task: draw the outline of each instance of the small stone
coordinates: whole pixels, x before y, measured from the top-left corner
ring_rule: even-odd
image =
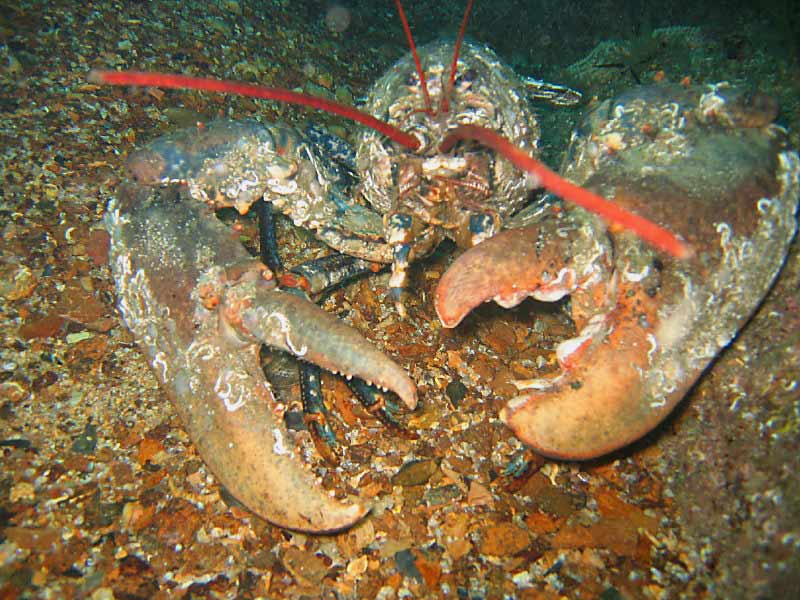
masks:
[[[553,548],[604,548],[612,551],[620,556],[631,556],[635,554],[637,547],[638,535],[636,526],[624,518],[615,518],[602,520],[588,527],[577,525],[566,527],[558,531],[552,539]]]
[[[435,506],[449,503],[461,497],[462,492],[458,485],[454,484],[450,484],[431,489],[425,493],[424,498],[425,501],[428,506]]]
[[[491,492],[484,486],[476,481],[473,480],[470,484],[470,486],[467,498],[468,503],[472,506],[486,506],[493,507],[494,501]]]
[[[284,418],[286,426],[290,431],[305,431],[307,428],[304,417],[304,413],[301,411],[288,411],[284,414]]]
[[[601,595],[599,596],[599,600],[624,600],[625,597],[615,588],[610,587],[605,589]]]
[[[327,8],[324,19],[326,27],[331,31],[337,33],[342,33],[349,27],[351,20],[351,13],[350,9],[342,4],[334,3]]]
[[[531,542],[528,532],[509,522],[491,526],[484,530],[479,549],[482,554],[486,554],[494,556],[512,556],[528,547]]]
[[[8,438],[0,440],[0,447],[8,447],[20,449],[29,449],[32,445],[31,441],[23,438]]]
[[[565,517],[575,512],[576,508],[574,499],[572,497],[553,485],[547,477],[541,473],[536,473],[528,479],[519,491],[520,494],[530,497],[541,510],[557,517]]]
[[[463,538],[460,538],[445,542],[445,547],[453,560],[457,560],[469,554],[472,549],[472,543],[467,539]]]
[[[365,519],[347,532],[343,534],[336,536],[336,542],[340,552],[346,557],[352,558],[358,555],[363,549],[374,541],[376,536],[375,527],[371,519]]]
[[[456,560],[468,554],[472,548],[472,544],[467,537],[470,519],[468,515],[462,512],[453,512],[446,515],[444,523],[442,525],[442,532],[444,535],[443,544],[452,558]]]
[[[464,361],[460,353],[453,350],[447,350],[447,364],[450,368],[455,369],[460,369],[463,365]]]
[[[341,85],[336,87],[335,94],[335,99],[339,102],[348,105],[352,105],[354,102],[354,98],[352,92],[349,87],[345,85]]]
[[[99,489],[93,496],[91,501],[87,503],[85,513],[86,523],[94,528],[102,528],[107,527],[118,521],[124,507],[121,503],[113,502],[101,502]]]
[[[436,461],[432,460],[415,460],[404,464],[396,474],[391,479],[392,484],[406,487],[425,484],[438,469],[438,465]]]
[[[61,542],[61,528],[8,527],[3,532],[5,537],[16,544],[21,549],[39,552],[47,552],[56,549]]]
[[[416,564],[416,558],[411,550],[407,549],[395,553],[395,561],[398,572],[405,576],[414,578],[419,581],[423,581],[423,577]]]
[[[101,463],[110,463],[114,457],[114,453],[112,449],[106,446],[104,446],[97,451],[95,455],[96,460]]]
[[[192,127],[197,127],[199,123],[204,123],[209,120],[205,115],[189,108],[181,107],[166,107],[162,112],[169,121],[171,125],[178,129]],[[106,260],[108,255],[108,248],[110,244],[110,238],[106,232],[105,253]],[[94,230],[90,236],[90,241],[95,232]],[[100,231],[105,232],[105,230],[95,230]],[[88,253],[92,256],[91,252]]]
[[[101,587],[93,591],[91,596],[91,600],[115,600],[113,589],[108,587]]]
[[[223,7],[229,12],[237,16],[242,16],[243,12],[242,8],[239,2],[234,0],[227,0],[223,3]]]
[[[538,535],[550,533],[554,531],[559,527],[561,520],[542,512],[536,511],[528,515],[525,520],[526,524],[531,531]]]
[[[445,391],[449,400],[454,407],[457,407],[467,394],[467,387],[459,380],[454,380],[447,384]]]
[[[80,277],[79,282],[83,290],[90,293],[95,291],[94,282],[91,276],[85,275]]]
[[[15,301],[30,296],[38,284],[38,279],[27,266],[21,265],[4,265],[0,267],[0,297],[4,297],[7,301]]]
[[[6,419],[6,414],[10,409],[11,403],[19,402],[21,400],[29,396],[29,390],[27,385],[17,381],[7,381],[0,384],[0,398],[4,398],[8,400],[0,409],[0,419]]]
[[[497,370],[491,383],[491,387],[497,396],[509,398],[518,395],[519,391],[513,382],[517,379],[510,368],[502,367]]]
[[[200,509],[186,499],[180,498],[172,498],[166,502],[162,510],[158,513],[156,521],[158,527],[157,536],[160,543],[171,546],[178,545],[187,546],[193,539],[198,529],[203,525],[204,519]]]
[[[164,447],[160,441],[148,438],[144,438],[139,445],[139,451],[137,457],[137,461],[142,465],[148,462],[153,463],[158,463],[160,458],[163,457]]]
[[[380,547],[379,553],[381,558],[386,558],[393,556],[402,551],[407,550],[411,547],[411,542],[410,538],[398,539],[387,538],[385,542]]]
[[[487,360],[485,354],[478,354],[470,364],[470,366],[478,376],[480,378],[481,382],[487,384],[493,380],[496,373],[496,366],[491,361]]]
[[[282,560],[283,564],[301,586],[319,588],[329,568],[323,559],[315,554],[310,552],[304,551],[294,547],[290,547],[283,553]]]
[[[22,63],[18,59],[12,55],[7,53],[6,58],[3,65],[0,65],[0,72],[6,75],[16,76],[22,73],[23,69]]]
[[[155,505],[145,506],[138,502],[129,502],[124,505],[122,512],[122,516],[121,523],[123,528],[133,531],[138,531],[150,526],[153,522],[155,517]]]
[[[368,557],[365,555],[363,555],[353,560],[352,560],[347,564],[346,571],[348,575],[354,578],[358,578],[365,573],[368,567]]]
[[[95,451],[97,443],[97,428],[94,424],[90,423],[85,427],[83,432],[73,440],[72,449],[75,452],[82,454],[91,454]]]
[[[13,503],[24,501],[33,502],[35,498],[35,489],[33,484],[25,481],[16,484],[10,489],[9,500]]]
[[[479,331],[480,340],[490,348],[499,354],[505,353],[516,345],[516,335],[514,327],[508,323],[503,321],[495,321],[485,328],[481,328]]]
[[[328,72],[322,72],[317,75],[317,80],[320,85],[330,91],[333,86],[333,76]]]
[[[332,100],[334,97],[330,90],[328,88],[318,84],[314,82],[309,82],[305,84],[303,91],[307,94]]]
[[[424,557],[418,557],[415,563],[419,572],[420,572],[425,583],[430,588],[436,588],[440,581],[442,572],[441,565],[437,560],[429,560]]]
[[[82,341],[89,339],[93,337],[93,333],[86,331],[71,333],[66,336],[66,342],[71,345],[76,344]]]
[[[233,38],[233,31],[231,27],[220,18],[212,16],[204,18],[204,22],[207,26],[226,38]]]
[[[619,518],[624,519],[631,523],[638,528],[642,528],[652,533],[656,533],[659,526],[659,519],[655,517],[646,515],[641,507],[628,503],[619,498],[611,489],[598,489],[594,495],[599,511],[604,518],[610,520]]]
[[[71,282],[65,289],[56,309],[58,314],[76,322],[86,325],[103,317],[106,311],[106,306],[95,297],[94,294],[87,292],[81,288],[79,282]]]
[[[65,319],[58,315],[53,314],[44,317],[34,318],[24,323],[20,328],[18,332],[19,336],[26,340],[53,337],[60,333],[65,324]]]
[[[469,515],[462,512],[453,512],[451,513],[447,513],[442,528],[443,533],[447,536],[457,538],[462,538],[467,535],[470,519]]]
[[[153,597],[158,589],[157,579],[152,566],[146,560],[134,555],[125,555],[120,558],[118,567],[114,575],[114,592],[122,598],[128,598],[132,597],[145,598]]]

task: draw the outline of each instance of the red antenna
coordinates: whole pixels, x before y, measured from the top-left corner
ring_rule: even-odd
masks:
[[[621,226],[633,232],[643,240],[658,249],[666,252],[677,258],[685,259],[691,256],[692,252],[690,247],[671,232],[642,217],[630,212],[590,191],[571,183],[546,167],[540,162],[492,130],[476,125],[461,125],[450,133],[439,146],[439,152],[447,152],[461,139],[473,139],[503,155],[519,168],[534,175],[542,187],[572,203],[582,207],[598,215],[607,221]]]
[[[440,111],[446,114],[449,110],[449,96],[453,89],[456,75],[458,58],[466,27],[473,4],[473,0],[469,0],[467,4],[458,35],[454,51],[451,69],[448,83],[446,88],[443,92],[440,105]]]
[[[375,130],[411,150],[419,149],[420,143],[416,137],[386,123],[360,110],[323,98],[295,92],[282,88],[273,88],[231,81],[152,72],[91,70],[87,79],[94,83],[127,86],[160,87],[174,89],[188,89],[235,94],[244,96],[278,101],[305,106],[335,114],[355,121]]]
[[[451,132],[439,146],[439,152],[447,152],[461,139],[473,139],[503,155],[519,168],[537,177],[542,186],[566,200],[593,212],[610,222],[630,230],[653,246],[678,258],[689,258],[692,254],[691,247],[667,230],[644,218],[629,212],[591,192],[573,184],[562,178],[524,151],[492,130],[475,125],[462,125]],[[341,116],[363,124],[411,150],[417,150],[421,144],[416,137],[355,108],[322,98],[294,92],[283,88],[273,88],[224,80],[210,79],[172,74],[131,71],[115,71],[91,70],[87,79],[94,83],[127,86],[160,87],[175,89],[190,89],[234,94],[306,106]],[[395,0],[410,44],[425,97],[428,113],[433,114],[422,69],[400,1]],[[447,92],[443,95],[441,111],[448,110],[446,98],[454,84],[458,54],[473,1],[469,0],[457,41]]]
[[[394,0],[405,32],[405,33],[415,64],[418,75],[419,76],[426,108],[425,109],[428,114],[433,114],[425,77],[409,25],[403,8],[400,0]]]

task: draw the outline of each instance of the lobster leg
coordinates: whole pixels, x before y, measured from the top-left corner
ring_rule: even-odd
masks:
[[[311,471],[301,463],[258,361],[260,343],[273,345],[331,370],[356,375],[396,392],[410,407],[416,403],[416,389],[403,370],[333,316],[294,294],[278,291],[264,266],[252,259],[230,233],[204,206],[180,196],[175,188],[158,189],[124,184],[108,208],[106,223],[111,235],[111,259],[122,317],[142,347],[199,452],[219,481],[250,509],[278,526],[313,532],[333,531],[348,527],[364,516],[369,508],[357,500],[338,501],[321,488]]]

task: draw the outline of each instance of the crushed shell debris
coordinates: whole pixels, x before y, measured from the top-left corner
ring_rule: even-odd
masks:
[[[498,407],[516,392],[512,382],[555,371],[554,347],[573,330],[562,309],[528,304],[508,313],[484,306],[457,332],[440,329],[428,301],[449,257],[438,256],[425,265],[406,321],[397,319],[382,275],[338,291],[322,304],[401,362],[420,388],[421,407],[405,420],[420,436],[413,441],[386,429],[356,404],[338,379],[324,374],[325,402],[333,407],[343,457],[336,469],[323,463],[304,431],[296,434],[324,486],[339,496],[355,492],[373,502],[370,518],[336,536],[309,536],[276,529],[244,510],[208,473],[114,309],[114,291],[107,263],[108,237],[102,227],[103,209],[120,181],[124,157],[137,145],[178,123],[231,115],[318,122],[347,137],[354,127],[337,119],[255,100],[190,93],[102,88],[85,82],[89,68],[146,68],[234,78],[355,98],[403,51],[401,32],[385,41],[386,11],[362,1],[352,3],[346,32],[328,28],[320,3],[228,1],[76,4],[19,1],[0,16],[0,144],[3,180],[0,262],[0,456],[0,597],[168,598],[277,597],[407,598],[718,597],[734,582],[760,581],[776,594],[799,578],[800,514],[782,499],[798,498],[797,404],[800,257],[795,244],[780,282],[739,342],[717,362],[680,414],[658,433],[624,453],[588,464],[553,463],[530,454],[497,419]],[[673,57],[637,39],[625,52],[605,41],[597,50],[625,68],[587,69],[585,60],[570,67],[572,76],[603,98],[628,69],[640,77],[700,80],[711,62],[718,78],[751,76],[781,100],[797,146],[798,64],[761,48],[761,31],[752,23],[745,33],[719,40],[720,51],[698,66],[700,29],[668,33],[692,42]],[[474,19],[475,35],[507,53],[528,41],[492,39],[514,3],[502,2]],[[325,250],[281,220],[280,233],[288,263],[312,258]],[[455,26],[462,6],[408,7],[420,30]],[[290,370],[282,392],[288,415],[299,411],[299,387]],[[610,32],[574,30],[586,55],[596,39],[619,37]],[[557,58],[547,30],[537,29],[537,50]],[[257,237],[252,222],[244,218],[240,235],[246,244]],[[714,497],[732,508],[738,529],[726,522]],[[550,128],[545,155],[566,143]],[[564,121],[566,132],[578,116],[562,113],[544,118]],[[719,467],[710,483],[702,465]]]

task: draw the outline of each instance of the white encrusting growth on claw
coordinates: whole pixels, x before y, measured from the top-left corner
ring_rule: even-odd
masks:
[[[286,346],[295,356],[302,357],[306,355],[308,350],[307,345],[298,346],[292,338],[292,325],[288,317],[284,314],[278,311],[272,311],[268,315],[266,309],[260,307],[255,310],[258,322],[264,322],[268,328],[270,322],[275,321],[278,325],[278,331],[283,335]]]
[[[534,299],[545,302],[554,302],[558,301],[567,295],[573,292],[576,286],[576,274],[574,269],[564,267],[561,269],[554,280],[545,284],[545,285],[534,291],[531,295]]]
[[[582,335],[566,340],[557,345],[556,354],[558,362],[562,366],[567,363],[572,355],[581,349],[585,347],[586,343],[591,341],[592,337],[591,335]]]
[[[152,367],[154,370],[158,367],[161,371],[161,380],[166,382],[168,371],[168,365],[165,359],[166,359],[165,353],[161,351],[155,353],[152,362]]]
[[[297,182],[293,180],[277,179],[268,179],[267,184],[271,191],[283,195],[288,195],[297,192],[298,188]]]
[[[635,283],[641,282],[644,278],[648,276],[650,272],[650,267],[651,266],[647,265],[638,272],[629,271],[630,263],[628,263],[625,268],[623,272],[623,278],[627,281]]]
[[[246,383],[249,379],[247,375],[228,369],[224,369],[218,376],[215,383],[214,388],[215,393],[222,399],[226,409],[230,412],[234,412],[246,404],[246,400],[248,396],[247,389],[240,384],[237,384],[235,380],[242,380]]]
[[[647,333],[646,337],[651,346],[648,352],[648,363],[652,364],[654,356],[659,349],[659,345],[656,336],[651,333]]]
[[[698,312],[698,308],[691,279],[684,277],[684,290],[678,303],[669,307],[668,311],[661,317],[655,334],[662,347],[667,350],[677,348],[689,331],[695,316]]]
[[[526,290],[522,290],[511,294],[507,293],[495,295],[492,299],[500,306],[504,308],[513,308],[519,304],[531,294]]]
[[[275,311],[269,315],[268,320],[276,320],[279,324],[281,333],[285,334],[285,340],[287,345],[296,356],[303,356],[308,352],[308,348],[305,344],[299,347],[295,345],[291,338],[291,324],[286,316],[279,312]]]
[[[276,427],[273,430],[274,443],[273,444],[273,452],[277,455],[286,455],[291,453],[291,448],[287,444],[285,439],[284,441],[283,433],[280,428]]]
[[[734,338],[737,325],[747,309],[748,298],[754,297],[758,289],[766,289],[780,268],[783,257],[796,228],[796,195],[799,185],[800,164],[795,153],[778,154],[781,165],[775,177],[784,186],[776,196],[760,198],[754,201],[755,230],[746,232],[735,223],[719,222],[714,224],[720,250],[720,263],[706,280],[694,282],[687,277],[683,279],[684,288],[676,303],[660,308],[661,319],[654,336],[660,347],[648,354],[654,365],[647,373],[647,385],[650,409],[661,409],[666,406],[670,395],[675,393],[688,376],[703,366]],[[763,256],[755,256],[757,247]]]
[[[216,355],[216,347],[204,340],[194,339],[187,349],[187,354],[194,358],[198,358],[199,360],[206,361],[211,360]]]
[[[600,314],[592,317],[576,337],[566,340],[558,345],[556,349],[556,355],[559,363],[563,366],[569,363],[571,355],[583,348],[589,342],[602,334],[606,325],[608,315]]]

